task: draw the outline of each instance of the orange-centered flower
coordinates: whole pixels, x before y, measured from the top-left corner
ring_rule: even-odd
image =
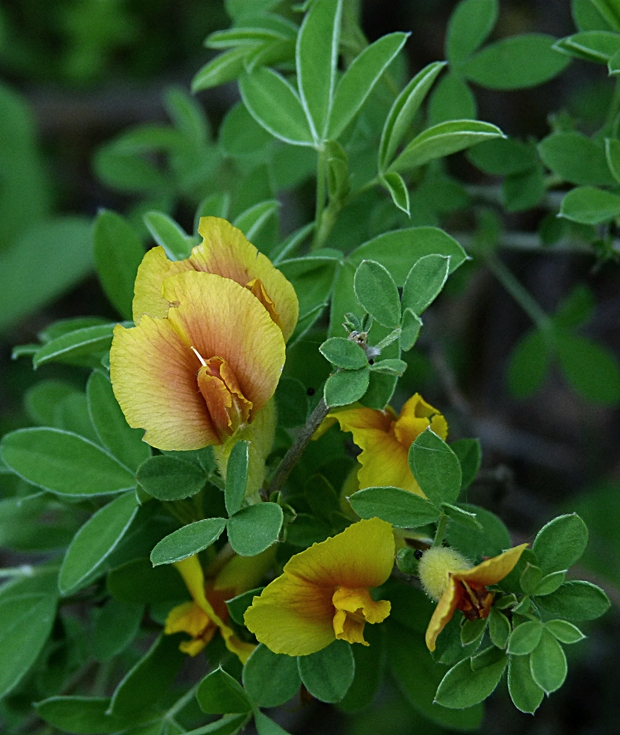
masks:
[[[166,450],[188,450],[223,443],[239,429],[247,425],[272,396],[277,385],[285,359],[285,340],[293,331],[298,315],[297,299],[292,286],[280,272],[246,240],[242,233],[223,219],[209,217],[201,219],[199,230],[205,239],[185,261],[168,261],[163,248],[155,248],[146,254],[137,274],[133,307],[135,327],[127,329],[119,325],[115,328],[110,357],[110,373],[115,394],[130,426],[147,429],[143,439],[153,446]]]
[[[425,639],[429,651],[435,651],[437,637],[449,622],[457,609],[461,610],[468,620],[483,619],[489,615],[494,596],[486,587],[496,584],[508,575],[516,565],[527,544],[522,544],[492,558],[486,560],[474,567],[456,550],[445,547],[434,547],[427,550],[420,559],[419,576],[425,590],[430,597],[438,602],[427,629]]]
[[[197,556],[192,556],[174,564],[184,580],[193,600],[173,608],[167,618],[164,633],[169,634],[184,632],[190,634],[191,640],[180,643],[180,650],[194,657],[211,641],[218,629],[224,639],[227,648],[238,656],[243,664],[255,648],[253,644],[241,641],[235,635],[231,627],[227,625],[228,611],[225,601],[256,586],[273,560],[273,549],[269,550],[255,557],[243,557],[235,556],[227,562],[215,577],[206,581],[203,571]]]
[[[408,458],[409,448],[416,438],[429,427],[445,441],[448,431],[448,425],[442,414],[416,393],[403,406],[399,416],[389,405],[384,411],[358,406],[336,410],[329,413],[319,432],[323,431],[338,420],[341,430],[352,432],[354,442],[362,451],[357,458],[361,466],[357,474],[360,489],[377,486],[392,486],[406,489],[422,496],[423,494],[409,467]]]
[[[291,558],[284,568],[283,574],[267,586],[260,596],[255,598],[245,614],[245,623],[250,631],[273,652],[292,656],[307,655],[323,649],[336,639],[368,645],[363,636],[364,624],[382,622],[390,613],[390,601],[373,601],[368,589],[381,585],[388,579],[394,564],[395,544],[391,525],[377,518],[357,522],[339,534],[307,549]]]

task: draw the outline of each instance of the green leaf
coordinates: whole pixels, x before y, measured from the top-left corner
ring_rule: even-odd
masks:
[[[495,689],[499,683],[507,664],[507,656],[503,655],[498,661],[488,666],[472,671],[469,660],[465,659],[457,664],[447,672],[438,687],[435,699],[437,703],[449,708],[460,709],[478,704],[488,697]]]
[[[160,500],[167,501],[180,500],[194,495],[201,491],[206,483],[206,476],[203,470],[190,461],[171,456],[158,455],[148,459],[140,466],[136,475],[136,479],[141,488],[150,495]]]
[[[620,400],[620,367],[616,358],[607,348],[588,339],[564,330],[558,330],[555,334],[555,338],[560,365],[563,373],[570,385],[584,397],[592,402],[604,405],[616,405]]]
[[[422,324],[422,320],[411,309],[405,308],[403,311],[403,315],[401,325],[401,334],[399,342],[401,350],[406,351],[411,350],[417,341]]]
[[[226,518],[207,518],[186,525],[165,537],[155,545],[150,556],[153,566],[173,563],[189,557],[207,548],[217,540],[226,526]]]
[[[342,6],[342,0],[315,0],[306,15],[297,36],[296,60],[298,83],[302,105],[306,113],[313,136],[317,142],[324,140],[332,105],[335,81],[337,72],[338,52]]]
[[[388,358],[376,361],[370,366],[371,373],[376,373],[399,377],[403,375],[408,366],[406,362],[397,358]]]
[[[510,656],[508,668],[508,687],[511,698],[516,708],[522,712],[532,714],[538,709],[544,697],[544,692],[533,679],[530,667],[530,657],[529,656]]]
[[[277,267],[293,285],[298,296],[300,305],[300,316],[303,317],[328,303],[337,266],[339,261],[334,255],[333,251],[328,251],[324,256],[325,250],[318,250],[315,257],[304,257],[280,262]]]
[[[88,408],[91,421],[101,442],[115,458],[131,470],[135,470],[152,455],[149,445],[142,441],[143,430],[129,428],[122,411],[116,400],[108,377],[99,371],[94,371],[88,380],[87,387]]]
[[[564,571],[557,571],[546,575],[542,578],[533,593],[537,596],[544,596],[555,592],[561,585],[564,581],[566,575]]]
[[[0,661],[0,696],[4,696],[16,686],[28,671],[37,658],[51,632],[56,613],[56,597],[52,595],[31,593],[12,596],[7,599],[0,600],[0,643],[2,654]]]
[[[488,618],[486,619],[464,620],[461,626],[460,639],[461,645],[464,647],[480,641],[487,628]]]
[[[537,588],[539,583],[542,578],[542,571],[540,567],[527,562],[524,570],[521,574],[519,581],[521,588],[526,595],[532,595]]]
[[[178,649],[178,637],[162,634],[154,643],[142,658],[137,661],[117,686],[111,699],[109,710],[110,715],[130,717],[158,702],[169,690],[186,656]]]
[[[369,487],[354,493],[349,499],[350,504],[358,515],[362,518],[369,518],[378,517],[400,528],[413,528],[426,525],[437,520],[439,512],[429,501],[409,491],[394,487]]]
[[[275,396],[277,405],[278,422],[286,428],[292,428],[303,425],[306,421],[308,414],[308,397],[305,386],[298,380],[294,378],[282,377],[279,381]]]
[[[541,569],[545,574],[561,570],[567,570],[578,561],[584,552],[588,542],[588,531],[584,522],[576,513],[568,515],[563,515],[555,518],[544,526],[538,533],[533,543],[533,551],[538,556]]]
[[[450,256],[431,254],[422,257],[411,268],[404,285],[402,301],[403,309],[410,308],[417,316],[424,312],[442,290],[449,273],[450,263]]]
[[[324,399],[328,407],[332,407],[349,405],[359,400],[366,392],[368,388],[370,377],[370,371],[368,367],[356,370],[340,370],[329,377],[325,384],[324,391]]]
[[[76,696],[54,696],[35,704],[36,711],[40,718],[62,732],[71,733],[78,735],[98,735],[115,733],[127,729],[128,725],[141,721],[138,717],[115,716],[108,714],[111,699],[107,698]]]
[[[611,174],[607,163],[604,149],[589,138],[579,132],[557,132],[545,138],[539,143],[538,148],[543,163],[552,171],[563,179],[571,183],[579,185],[610,185],[614,183],[614,179]]]
[[[600,587],[585,581],[570,581],[561,585],[557,591],[541,598],[537,598],[537,603],[545,610],[551,614],[573,621],[592,620],[601,616],[609,609],[610,605],[608,597]]]
[[[620,183],[620,141],[607,138],[605,141],[605,151],[607,164],[616,183]]]
[[[383,128],[379,147],[378,168],[380,172],[385,171],[392,159],[399,145],[409,129],[412,122],[423,101],[436,78],[447,62],[433,62],[422,69],[418,74],[413,77],[394,102],[388,114]]]
[[[234,514],[228,522],[228,537],[233,550],[241,556],[254,556],[260,553],[277,541],[283,521],[283,513],[281,508],[277,503],[264,502],[241,510]]]
[[[337,139],[357,114],[379,80],[404,45],[409,35],[405,33],[391,33],[380,38],[362,51],[348,68],[340,80],[337,86],[330,115],[327,138]]]
[[[548,81],[560,73],[569,64],[569,59],[553,50],[553,45],[556,39],[544,34],[532,33],[509,37],[488,45],[461,65],[460,70],[470,81],[490,89],[507,90],[533,87]]]
[[[390,166],[390,170],[404,170],[418,167],[432,160],[446,156],[465,149],[483,141],[505,136],[498,127],[489,123],[473,120],[452,120],[437,124],[425,130],[414,138]]]
[[[115,323],[105,324],[78,329],[62,335],[46,343],[33,355],[33,365],[35,369],[50,362],[70,362],[77,358],[106,351],[110,347]]]
[[[380,180],[390,194],[392,200],[396,207],[410,216],[410,201],[409,192],[406,183],[400,174],[395,171],[390,171],[380,176]]]
[[[193,93],[209,89],[234,80],[238,78],[244,70],[244,65],[245,59],[248,53],[248,47],[242,47],[229,50],[219,55],[200,69],[195,75],[192,80],[191,89]]]
[[[515,628],[510,636],[508,643],[508,653],[515,656],[529,655],[539,643],[542,634],[543,628],[542,624],[538,621],[533,620],[520,624]]]
[[[247,109],[255,120],[273,136],[293,145],[312,146],[315,142],[298,94],[284,78],[272,70],[261,67],[256,69],[250,74],[244,74],[240,81],[240,92]]]
[[[449,503],[443,502],[441,506],[442,511],[454,522],[471,530],[483,531],[483,526],[476,518],[476,514],[463,510],[463,509]]]
[[[81,589],[93,573],[113,551],[121,540],[131,524],[138,509],[135,493],[131,491],[115,499],[98,510],[78,531],[66,552],[59,574],[58,583],[61,594],[66,595]]]
[[[275,654],[261,643],[253,652],[243,668],[243,685],[249,696],[255,704],[261,707],[277,707],[289,701],[297,692],[301,684],[301,681],[295,657]]]
[[[553,635],[544,627],[537,647],[532,652],[530,658],[530,668],[534,681],[548,694],[560,688],[564,682],[567,674],[567,666],[565,654],[561,646]]]
[[[608,221],[620,215],[620,196],[607,191],[588,186],[584,186],[571,190],[564,196],[560,208],[560,216],[582,224],[600,224]]]
[[[463,0],[458,3],[449,20],[446,37],[446,55],[451,64],[455,65],[469,57],[486,39],[496,23],[499,11],[499,5],[498,0]]]
[[[462,480],[461,489],[466,489],[475,479],[479,471],[482,459],[482,452],[479,439],[474,439],[464,438],[451,443],[450,447],[458,458],[461,466]]]
[[[369,645],[351,646],[355,661],[355,673],[353,681],[344,698],[340,701],[338,708],[347,712],[357,712],[367,708],[373,701],[384,675],[384,638],[382,626],[377,625],[365,626],[364,635]]]
[[[244,592],[229,600],[226,600],[226,605],[229,611],[232,620],[239,625],[244,625],[244,615],[246,610],[252,604],[254,597],[259,596],[264,588],[265,587],[260,587]]]
[[[233,224],[241,230],[250,241],[254,241],[271,217],[275,216],[281,206],[279,200],[269,199],[258,203],[246,210],[235,219]]]
[[[149,211],[143,215],[143,220],[151,235],[157,244],[164,248],[169,259],[175,261],[184,259],[189,257],[192,247],[197,244],[195,238],[188,236],[180,226],[170,217],[164,213],[156,211]]]
[[[502,196],[506,210],[509,212],[523,211],[534,207],[540,202],[546,191],[542,165],[538,165],[530,170],[508,176],[504,180],[502,184]]]
[[[241,685],[231,676],[222,669],[218,668],[206,676],[200,683],[196,696],[199,705],[203,712],[209,714],[248,713],[252,708],[252,704]]]
[[[596,9],[613,30],[620,32],[620,9],[617,0],[590,0]]]
[[[461,508],[476,514],[477,521],[483,525],[483,531],[454,524],[450,524],[447,531],[447,540],[450,545],[456,547],[467,557],[473,559],[480,557],[487,557],[496,556],[512,545],[508,530],[501,520],[494,514],[481,507],[470,504],[459,504]]]
[[[272,143],[273,137],[259,125],[249,113],[243,102],[238,102],[227,113],[222,123],[219,134],[219,140],[226,153],[231,156],[243,156],[263,150]]]
[[[236,513],[241,507],[245,494],[247,484],[249,455],[249,444],[245,441],[239,441],[234,446],[230,453],[226,470],[225,497],[226,509],[230,517]]]
[[[427,718],[445,728],[470,731],[476,730],[480,726],[483,714],[483,707],[477,706],[460,711],[452,710],[435,703],[436,690],[445,670],[443,666],[438,666],[429,653],[424,642],[423,630],[415,633],[400,625],[394,624],[391,616],[387,625],[387,647],[389,668],[400,689],[411,705]]]
[[[429,254],[436,254],[450,256],[450,273],[454,272],[467,259],[467,255],[459,243],[442,230],[432,227],[418,227],[414,228],[403,229],[385,233],[363,244],[350,253],[347,260],[356,267],[364,260],[369,259],[374,260],[384,266],[390,273],[398,286],[403,286],[412,266],[422,257]]]
[[[187,589],[177,570],[169,566],[153,567],[149,559],[145,557],[141,557],[128,562],[110,572],[107,579],[107,588],[111,595],[122,602],[144,604],[157,602],[172,601],[177,602],[188,598]]]
[[[102,211],[96,216],[93,237],[93,252],[97,272],[106,296],[124,319],[132,319],[133,287],[138,268],[145,253],[143,244],[131,226],[119,215],[111,211]]]
[[[5,435],[0,446],[2,457],[7,465],[22,478],[33,484],[55,493],[77,496],[100,495],[131,489],[135,486],[135,477],[116,460],[92,442],[69,432],[48,428],[30,428],[16,431]]]
[[[93,268],[91,223],[87,218],[67,216],[44,220],[30,225],[20,233],[14,241],[0,253],[0,331],[40,308],[71,288],[86,276]],[[4,183],[3,192],[6,191],[7,179],[3,178]],[[3,167],[4,177],[8,172]]]
[[[234,714],[230,715],[226,715],[216,721],[202,727],[187,731],[187,735],[236,735],[243,730],[250,718],[250,714]]]
[[[498,648],[505,649],[511,632],[511,626],[507,617],[496,608],[492,606],[489,617],[489,632],[492,643]]]
[[[355,662],[350,644],[344,641],[336,640],[327,647],[313,654],[297,657],[299,673],[304,685],[313,696],[324,702],[338,702],[344,697],[352,683],[355,671]]]
[[[477,106],[476,99],[468,84],[459,73],[452,70],[439,81],[431,95],[428,107],[428,124],[433,126],[437,124],[451,120],[468,119],[477,119]]]
[[[531,329],[521,339],[514,348],[510,356],[507,379],[510,391],[516,398],[525,398],[536,392],[541,386],[547,375],[551,358],[548,341],[544,333],[536,329]]]
[[[569,328],[581,326],[591,318],[594,312],[596,304],[592,292],[587,286],[580,284],[573,289],[566,298],[562,300],[553,317],[554,325],[564,328]]]
[[[121,652],[133,641],[139,629],[144,613],[144,606],[136,603],[127,603],[111,598],[103,606],[98,609],[92,636],[92,651],[95,659],[101,662],[108,661]]]
[[[254,713],[254,722],[258,735],[288,735],[288,732],[275,722],[257,709]]]
[[[459,460],[447,444],[437,435],[429,429],[419,435],[409,449],[409,464],[413,474],[424,493],[435,507],[439,509],[443,502],[452,502],[456,500],[459,494],[461,486],[461,472]]]
[[[377,322],[386,327],[393,329],[399,326],[401,314],[400,300],[396,284],[387,269],[378,262],[370,260],[362,260],[355,273],[354,286],[356,296],[360,304]]]
[[[620,49],[620,36],[615,32],[600,30],[588,30],[558,40],[554,45],[555,49],[573,57],[597,63],[607,64],[610,60]]]
[[[359,345],[349,339],[337,337],[334,337],[327,340],[320,345],[319,350],[324,357],[334,365],[351,370],[357,370],[368,366],[368,360],[364,351]]]
[[[537,162],[536,148],[532,145],[512,138],[496,138],[481,143],[468,150],[467,155],[468,160],[481,170],[495,176],[503,176],[523,173],[533,168]]]

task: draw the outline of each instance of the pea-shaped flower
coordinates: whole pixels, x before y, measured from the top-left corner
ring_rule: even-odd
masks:
[[[357,474],[359,489],[376,486],[393,486],[408,490],[419,495],[423,494],[409,467],[408,454],[410,446],[420,434],[430,427],[432,431],[445,440],[448,432],[448,425],[443,415],[424,400],[420,394],[415,393],[403,406],[399,415],[389,406],[384,410],[380,410],[359,406],[335,410],[329,413],[325,421],[317,433],[319,435],[337,420],[340,425],[341,431],[352,432],[354,443],[362,450],[357,459],[361,466]]]
[[[506,577],[516,565],[528,544],[523,544],[512,548],[475,566],[469,562],[457,551],[451,548],[438,546],[428,549],[421,558],[418,571],[421,582],[427,594],[438,603],[430,621],[425,636],[427,646],[430,651],[435,651],[437,637],[449,622],[457,609],[461,610],[467,619],[474,620],[488,617],[494,597],[488,586],[494,585]]]
[[[395,544],[391,525],[377,518],[356,522],[339,534],[309,548],[291,558],[285,566],[282,575],[269,584],[246,611],[244,620],[249,630],[273,652],[293,656],[307,655],[321,650],[337,639],[368,645],[363,636],[365,623],[381,623],[390,613],[390,601],[374,601],[368,590],[384,583],[390,575],[394,564]]]
[[[201,220],[199,230],[204,240],[185,261],[169,261],[162,247],[155,248],[146,254],[137,274],[133,307],[135,327],[127,329],[120,325],[116,326],[110,356],[110,372],[115,395],[131,427],[146,429],[144,440],[156,448],[167,450],[188,450],[225,443],[238,429],[249,424],[275,391],[285,361],[285,341],[292,333],[298,317],[298,302],[292,285],[238,230],[223,219],[208,217]]]

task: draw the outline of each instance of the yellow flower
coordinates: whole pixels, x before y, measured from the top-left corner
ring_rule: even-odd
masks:
[[[190,271],[212,273],[234,281],[252,293],[265,307],[274,321],[282,330],[285,340],[289,339],[297,323],[299,310],[297,297],[291,284],[280,271],[276,269],[268,258],[254,247],[240,230],[223,219],[215,217],[202,217],[197,231],[203,236],[203,243],[193,248],[189,258],[179,261],[169,261],[162,247],[157,247],[147,252],[137,272],[133,305],[133,318],[137,324],[143,314],[153,317],[167,317],[169,303],[162,292],[162,285],[165,279],[179,272]]]
[[[433,432],[445,440],[448,432],[448,424],[443,416],[416,392],[404,405],[399,415],[389,406],[382,411],[361,406],[356,406],[330,412],[319,431],[319,435],[337,420],[342,431],[352,431],[354,442],[362,451],[357,458],[361,466],[357,474],[360,489],[376,486],[392,486],[406,489],[419,495],[424,496],[409,467],[408,454],[410,446],[421,433],[430,427]]]
[[[256,586],[273,560],[273,549],[269,549],[256,557],[244,557],[234,556],[223,566],[214,578],[206,581],[199,560],[195,555],[174,564],[184,580],[193,600],[173,608],[167,618],[164,631],[167,634],[186,632],[191,636],[191,640],[182,642],[179,646],[180,650],[195,657],[211,640],[219,629],[227,648],[238,656],[244,664],[255,648],[253,644],[241,641],[235,635],[231,627],[227,625],[228,613],[225,601]]]
[[[420,559],[419,576],[426,593],[438,602],[427,629],[425,638],[428,649],[434,652],[437,638],[453,616],[456,609],[460,609],[468,620],[483,619],[489,615],[494,595],[486,587],[496,584],[508,575],[516,565],[527,544],[522,544],[506,551],[495,557],[487,559],[477,566],[473,566],[459,553],[453,549],[445,547],[434,547],[427,550]]]
[[[337,639],[368,645],[363,636],[364,624],[382,622],[390,613],[390,601],[373,601],[368,589],[384,584],[393,569],[395,544],[391,525],[377,518],[356,522],[339,534],[313,546],[292,557],[284,568],[283,574],[268,585],[259,597],[255,597],[245,614],[245,623],[250,631],[273,652],[292,656],[307,655],[321,650]]]
[[[135,327],[127,329],[119,325],[115,328],[110,357],[110,373],[115,395],[131,427],[146,429],[144,440],[153,446],[165,450],[190,450],[224,443],[238,430],[248,425],[273,395],[285,361],[285,340],[293,331],[298,316],[298,305],[293,287],[277,269],[245,239],[242,233],[223,219],[202,218],[199,230],[205,239],[186,260],[174,262],[167,260],[163,248],[155,248],[146,254],[137,274],[133,307]]]

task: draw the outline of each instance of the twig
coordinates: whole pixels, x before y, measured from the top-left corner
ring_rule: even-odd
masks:
[[[280,463],[275,473],[268,490],[268,496],[275,492],[279,492],[283,487],[289,475],[316,431],[327,415],[329,409],[322,397],[295,440]]]

